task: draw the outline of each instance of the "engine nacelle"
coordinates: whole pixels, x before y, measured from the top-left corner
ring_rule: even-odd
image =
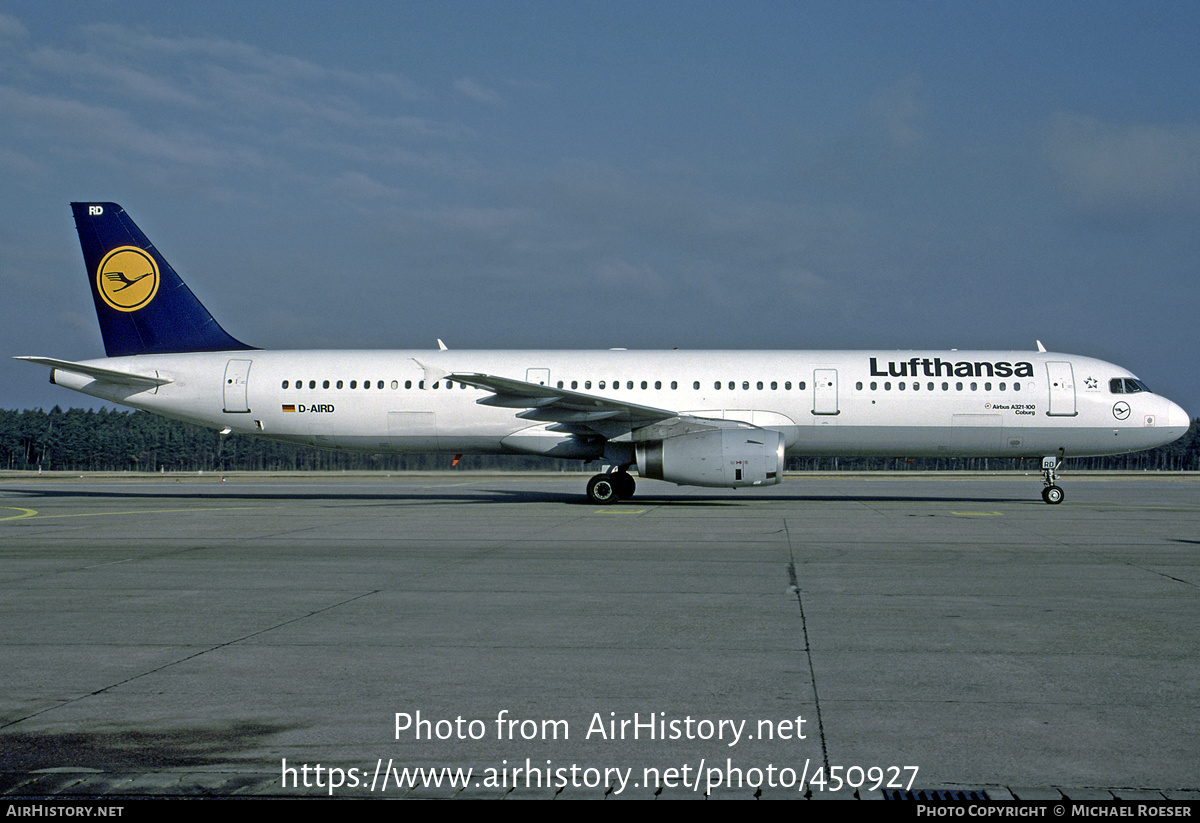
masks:
[[[650,443],[636,445],[636,460],[641,477],[664,480],[681,485],[730,488],[779,484],[783,474],[785,444],[783,436],[775,431],[753,428],[729,428],[685,434]]]

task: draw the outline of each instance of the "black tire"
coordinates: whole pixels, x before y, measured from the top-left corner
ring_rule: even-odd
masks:
[[[616,489],[619,500],[627,500],[633,497],[636,488],[636,484],[634,478],[626,472],[622,471],[611,475]]]
[[[599,474],[590,479],[587,485],[587,496],[590,502],[601,505],[613,504],[619,500],[618,487],[610,474]]]
[[[1043,488],[1042,495],[1044,501],[1049,504],[1058,504],[1063,501],[1065,494],[1061,487],[1054,485]]]

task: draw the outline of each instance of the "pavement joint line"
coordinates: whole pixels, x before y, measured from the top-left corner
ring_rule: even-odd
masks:
[[[0,729],[4,729],[47,713],[105,693],[132,682],[210,653],[274,631],[285,626],[305,620],[364,598],[379,594],[381,590],[377,589],[361,593],[307,613],[211,646],[173,661],[168,662],[88,693],[61,702],[0,725]]]
[[[830,765],[827,741],[824,727],[820,694],[818,688],[815,668],[801,590],[796,569],[793,547],[787,518],[784,518],[782,531],[786,539],[789,560],[788,567],[789,582],[796,597],[800,615],[804,650],[807,660],[815,710],[818,735],[820,741],[822,760],[826,775]]]

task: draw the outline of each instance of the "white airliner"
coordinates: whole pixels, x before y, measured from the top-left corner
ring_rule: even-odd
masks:
[[[1188,431],[1189,419],[1182,407],[1154,393],[1126,368],[1087,357],[1038,351],[462,351],[446,349],[411,351],[262,351],[242,344],[223,330],[119,205],[111,203],[73,203],[73,211],[108,357],[79,363],[43,357],[17,358],[51,367],[51,382],[98,398],[216,429],[329,448],[364,451],[519,454],[606,461],[611,468],[587,482],[588,499],[607,504],[634,494],[633,468],[639,476],[686,485],[733,488],[779,484],[786,456],[954,456],[1041,458],[1046,503],[1063,501],[1056,473],[1062,458],[1127,453],[1169,443]]]

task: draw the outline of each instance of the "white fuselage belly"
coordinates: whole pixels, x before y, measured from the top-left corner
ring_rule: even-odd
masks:
[[[1185,433],[1189,423],[1181,408],[1153,392],[1113,394],[1109,380],[1132,375],[1119,366],[1086,357],[1040,352],[680,351],[256,351],[147,355],[89,361],[113,369],[172,380],[156,388],[120,386],[56,369],[54,383],[112,401],[206,426],[303,444],[376,452],[519,453],[580,457],[577,438],[516,414],[523,410],[478,404],[493,393],[438,379],[450,373],[481,373],[552,386],[700,417],[738,420],[782,433],[789,455],[1034,457],[1055,454],[1082,456],[1130,452],[1169,442]]]

